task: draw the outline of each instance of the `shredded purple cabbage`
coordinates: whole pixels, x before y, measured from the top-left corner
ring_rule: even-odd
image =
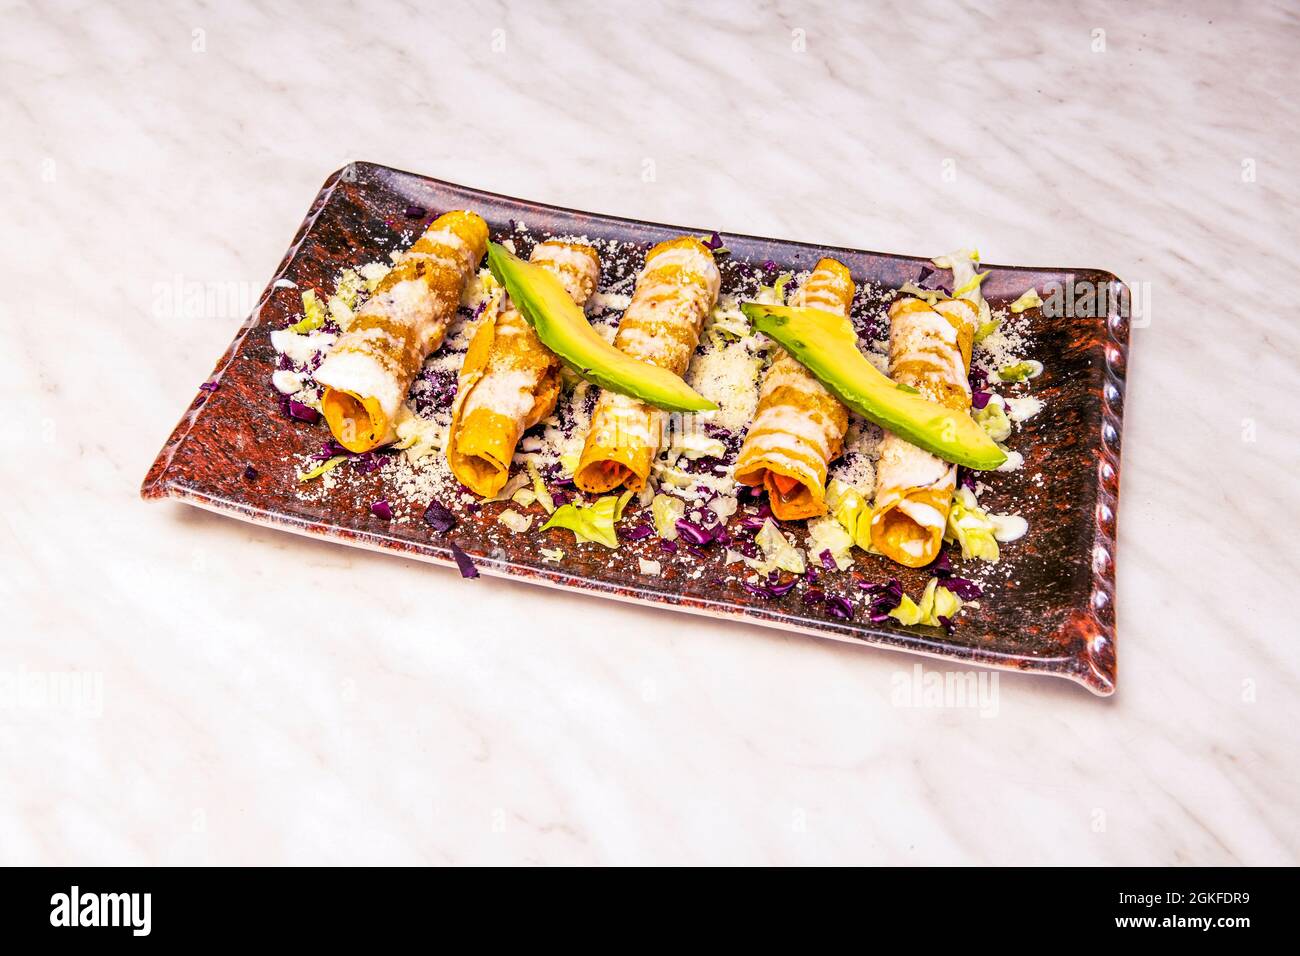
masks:
[[[444,533],[448,531],[456,525],[456,518],[450,510],[436,500],[431,500],[424,513],[424,521],[437,532]]]
[[[660,548],[665,552],[671,554],[675,554],[678,550],[677,542],[665,539],[660,539]]]
[[[841,620],[850,620],[853,616],[853,606],[849,599],[836,595],[826,597],[825,604],[827,610],[831,617]]]
[[[771,259],[766,259],[763,264],[763,269],[765,272],[770,274],[778,269],[778,263]]]
[[[641,540],[653,534],[655,529],[650,525],[642,522],[625,535],[625,539],[631,541]]]
[[[898,579],[894,578],[884,584],[870,584],[860,580],[857,585],[867,591],[870,596],[868,611],[869,620],[873,623],[882,623],[889,619],[889,612],[893,610],[901,603],[903,595],[903,588]]]
[[[813,587],[806,590],[802,596],[803,603],[808,604],[822,603],[825,599],[825,593],[821,588]]]
[[[970,470],[963,468],[958,468],[958,485],[973,492],[976,491],[976,482]]]
[[[780,597],[790,592],[795,586],[797,582],[797,578],[792,578],[786,581],[771,583],[767,586],[773,597]]]
[[[977,410],[982,410],[987,406],[991,397],[991,393],[983,390],[976,390],[972,392],[971,401],[972,407]]]
[[[982,596],[982,590],[979,585],[966,578],[956,576],[947,578],[941,582],[942,586],[953,592],[963,600],[973,600]]]
[[[947,551],[941,550],[935,560],[931,563],[927,569],[933,574],[940,577],[950,576],[953,572],[950,557]]]
[[[370,509],[375,516],[387,521],[392,520],[393,516],[392,508],[388,501],[384,499],[380,499],[371,504]]]
[[[479,577],[479,572],[470,557],[460,547],[457,543],[453,542],[450,545],[450,549],[463,578],[474,579]]]
[[[202,383],[199,387],[200,390],[211,393],[216,391],[219,387],[219,383],[216,379]]]
[[[294,419],[305,423],[312,424],[316,423],[320,417],[320,413],[311,407],[293,399],[288,399],[286,406],[288,416]]]
[[[719,233],[714,231],[708,239],[703,241],[703,245],[712,251],[715,251],[723,247],[724,243]]]
[[[711,528],[706,527],[702,524],[684,518],[676,519],[675,526],[682,538],[691,545],[701,547],[712,543],[719,535],[723,529],[721,525],[716,525]]]
[[[249,481],[254,481],[257,479],[259,474],[257,470],[253,465],[250,464],[246,466],[243,472],[243,477]]]
[[[830,549],[828,548],[822,551],[819,556],[824,570],[831,571],[837,570],[837,565]]]
[[[427,211],[424,207],[416,205],[410,205],[405,208],[404,214],[407,219],[418,220],[425,218]]]

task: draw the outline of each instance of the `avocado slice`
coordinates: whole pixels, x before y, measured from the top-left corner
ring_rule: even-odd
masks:
[[[543,269],[520,259],[498,244],[488,242],[488,260],[490,269],[543,344],[582,377],[614,392],[621,393],[668,411],[691,412],[714,410],[717,406],[690,388],[682,378],[665,369],[634,359],[607,342],[589,324],[582,309],[576,305],[558,280]]]
[[[947,408],[893,382],[873,366],[857,349],[857,338],[850,322],[844,317],[816,309],[766,305],[747,301],[741,307],[756,329],[772,337],[813,374],[833,394],[848,407],[913,444],[948,461],[978,470],[995,470],[1008,457],[967,413]]]

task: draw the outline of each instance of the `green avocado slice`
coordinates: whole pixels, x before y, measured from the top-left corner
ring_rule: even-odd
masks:
[[[844,317],[816,309],[766,305],[747,301],[741,307],[756,329],[772,337],[813,374],[833,394],[848,407],[913,444],[948,461],[977,470],[994,470],[1006,461],[1007,455],[970,416],[926,399],[889,379],[867,360],[857,348],[857,338],[849,321]]]
[[[558,280],[544,269],[519,259],[499,244],[488,242],[488,260],[491,273],[503,286],[514,304],[535,331],[540,341],[567,365],[584,378],[611,391],[624,394],[667,411],[690,412],[715,410],[717,406],[690,388],[682,378],[665,369],[632,358],[603,339],[589,324],[582,309],[576,305]]]

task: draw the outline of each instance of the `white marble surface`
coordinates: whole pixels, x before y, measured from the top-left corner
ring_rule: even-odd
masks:
[[[1293,413],[1300,339],[1291,289],[1297,270],[1300,18],[1294,5],[1167,4],[1164,11],[1082,1],[1051,15],[1040,5],[901,3],[852,13],[829,5],[577,4],[356,4],[323,14],[315,3],[4,3],[0,36],[0,242],[9,292],[0,305],[0,482],[0,863],[494,862],[525,863],[1297,863],[1300,702],[1295,601],[1300,435]],[[179,279],[260,292],[324,176],[350,159],[373,160],[512,195],[647,219],[928,255],[974,240],[989,262],[1102,266],[1152,290],[1152,324],[1135,332],[1125,438],[1119,584],[1121,690],[1107,702],[1050,679],[1003,676],[994,713],[898,706],[893,684],[916,659],[485,580],[472,588],[446,570],[295,538],[136,496],[145,468],[243,316],[240,303],[184,318],[157,308],[156,288]],[[14,692],[18,681],[90,674],[81,691],[42,700]]]

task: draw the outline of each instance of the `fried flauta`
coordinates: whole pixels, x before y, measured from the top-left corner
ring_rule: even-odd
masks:
[[[716,303],[721,279],[711,251],[695,237],[683,237],[658,244],[648,253],[629,305],[621,318],[614,345],[631,357],[683,376],[696,347],[704,321]],[[574,478],[576,485],[585,492],[599,494],[624,486],[634,491],[644,488],[663,436],[665,412],[639,400],[603,389],[592,415],[591,424]]]
[[[351,452],[363,452],[392,440],[395,419],[425,358],[440,346],[455,315],[466,283],[474,274],[485,251],[488,233],[486,222],[473,212],[453,211],[438,217],[382,280],[314,374],[317,382],[325,387],[320,407],[335,439]]]
[[[559,395],[561,382],[559,359],[542,344],[517,307],[506,297],[499,309],[485,314],[475,330],[461,373],[445,454],[455,478],[480,496],[489,497],[497,495],[507,482],[516,445],[524,431],[552,413]],[[583,307],[598,286],[600,267],[597,251],[589,245],[548,240],[534,247],[530,260],[555,276],[578,306]]]
[[[773,514],[780,520],[798,520],[826,514],[825,491],[828,466],[840,455],[848,422],[848,411],[807,369],[781,348],[763,378],[756,415],[739,453],[735,470],[737,482],[766,488]],[[854,285],[848,269],[835,259],[821,258],[792,304],[847,318],[854,294]]]
[[[903,565],[919,568],[937,558],[955,489],[956,467],[886,431],[877,468],[877,487],[870,528],[872,547]],[[968,411],[971,403],[969,380],[970,355],[978,317],[976,306],[966,299],[945,299],[931,306],[916,298],[903,298],[890,306],[890,375],[894,382],[915,388],[924,397],[956,410]]]

